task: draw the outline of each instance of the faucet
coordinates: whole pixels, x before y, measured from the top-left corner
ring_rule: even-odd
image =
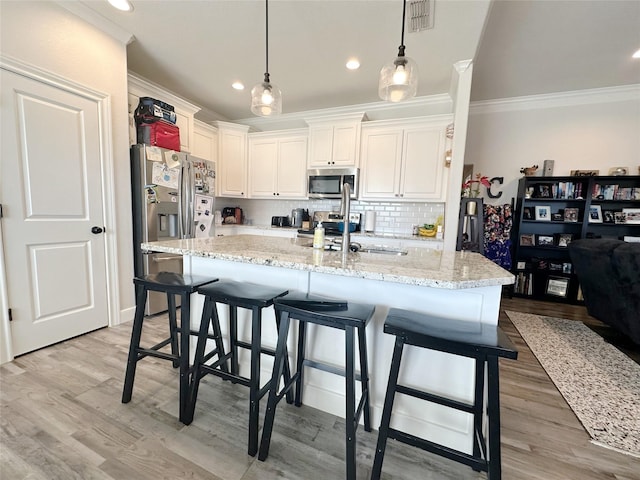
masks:
[[[340,213],[342,216],[343,222],[342,245],[342,256],[345,260],[350,248],[350,221],[349,217],[350,211],[350,196],[351,188],[349,183],[344,183],[342,190]]]

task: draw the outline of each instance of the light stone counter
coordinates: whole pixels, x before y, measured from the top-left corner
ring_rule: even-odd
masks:
[[[154,251],[284,268],[366,279],[438,288],[459,289],[512,284],[515,276],[479,254],[470,252],[450,252],[421,248],[406,248],[408,254],[404,256],[375,253],[349,253],[345,264],[340,252],[316,251],[308,246],[310,239],[293,239],[247,235],[237,235],[199,239],[175,240],[141,244],[143,250]]]

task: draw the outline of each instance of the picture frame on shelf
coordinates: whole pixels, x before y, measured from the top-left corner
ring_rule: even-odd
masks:
[[[573,263],[568,262],[566,262],[562,264],[562,272],[566,274],[571,274],[573,269],[572,264]]]
[[[589,223],[603,223],[603,217],[601,207],[600,205],[591,205],[589,208]]]
[[[552,221],[557,222],[563,222],[564,220],[564,214],[563,210],[560,210],[560,211],[556,213],[552,213]]]
[[[614,223],[617,224],[626,224],[626,216],[625,212],[621,211],[615,211],[614,214]]]
[[[604,210],[603,213],[603,223],[615,223],[615,215],[614,217],[615,212],[611,210]]]
[[[523,219],[528,220],[533,220],[534,218],[534,211],[533,207],[523,207]]]
[[[559,297],[566,298],[568,293],[569,278],[561,277],[557,277],[549,276],[546,287],[545,292],[547,295],[551,295]]]
[[[520,245],[523,246],[535,246],[535,236],[532,234],[521,234],[520,237]]]
[[[535,241],[537,246],[554,246],[554,239],[553,235],[549,235],[539,234],[540,235],[536,235]]]
[[[575,207],[568,207],[570,208],[565,208],[563,213],[565,222],[574,222],[572,223],[578,222],[579,214],[579,209]]]
[[[562,248],[566,248],[573,239],[573,234],[567,233],[562,233],[557,235],[557,246]]]
[[[524,261],[518,261],[517,264],[517,270],[524,270],[526,267],[526,262]]]
[[[535,193],[535,197],[538,198],[551,198],[552,196],[552,189],[550,184],[537,184],[537,189]]]
[[[630,224],[640,224],[640,208],[623,208],[622,213],[624,213],[625,217],[625,223]]]
[[[539,205],[535,206],[535,220],[538,221],[551,221],[551,217],[550,206],[546,205]]]

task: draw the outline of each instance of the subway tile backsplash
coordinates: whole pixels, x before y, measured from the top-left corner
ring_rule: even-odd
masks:
[[[428,223],[434,223],[439,215],[444,215],[444,203],[410,202],[391,202],[351,201],[351,212],[362,214],[362,223],[366,211],[376,211],[375,233],[384,234],[390,234],[411,235],[413,226]],[[312,216],[314,211],[329,210],[339,211],[340,204],[339,200],[273,200],[228,198],[218,197],[216,201],[216,210],[220,210],[224,207],[242,207],[245,217],[245,223],[255,225],[270,225],[272,216],[290,215],[293,208],[306,208]]]

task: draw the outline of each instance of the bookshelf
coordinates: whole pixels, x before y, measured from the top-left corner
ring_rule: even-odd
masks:
[[[568,244],[575,239],[608,237],[640,242],[640,176],[592,176],[587,177],[523,177],[519,182],[512,240],[514,247],[513,272],[517,279],[513,289],[513,295],[543,300],[571,303],[582,303],[580,288],[568,252]]]

